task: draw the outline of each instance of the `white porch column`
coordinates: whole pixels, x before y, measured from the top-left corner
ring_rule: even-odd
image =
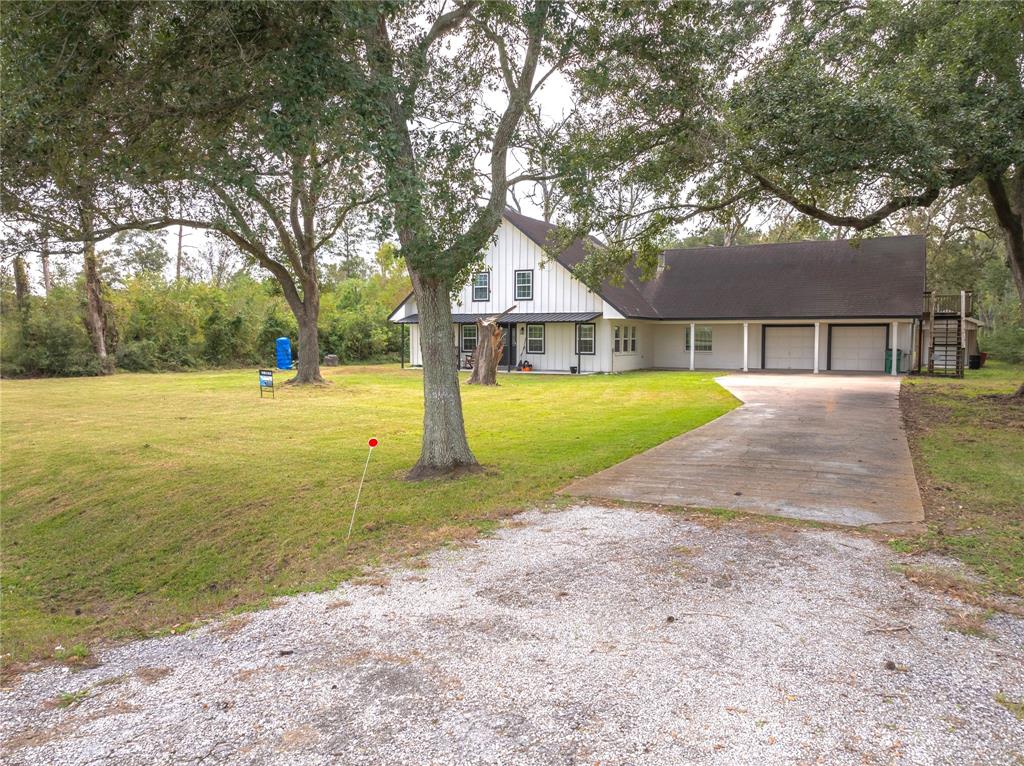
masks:
[[[890,341],[891,355],[891,376],[897,376],[898,363],[896,351],[897,349],[897,344],[898,322],[892,320],[890,331],[891,343]]]
[[[814,322],[814,345],[813,368],[813,374],[819,374],[819,357],[820,335],[820,322]]]
[[[743,372],[748,372],[749,369],[748,364],[749,336],[749,323],[744,321],[743,326]]]
[[[692,371],[695,369],[695,323],[691,322],[689,336],[690,343],[689,344],[689,370]]]

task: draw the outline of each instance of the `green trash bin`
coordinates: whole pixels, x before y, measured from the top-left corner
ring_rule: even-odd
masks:
[[[892,373],[892,356],[893,350],[891,349],[886,349],[885,364],[885,373]],[[902,362],[902,352],[900,349],[896,349],[897,361],[897,374],[904,372],[901,368]]]

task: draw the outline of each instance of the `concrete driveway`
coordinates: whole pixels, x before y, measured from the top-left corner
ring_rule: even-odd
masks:
[[[595,475],[574,482],[564,491],[572,495],[669,505],[730,509],[849,525],[917,522],[923,520],[923,509],[899,409],[899,381],[890,377],[787,374],[742,374],[724,376],[717,381],[744,403],[741,407],[700,428],[680,436]]]

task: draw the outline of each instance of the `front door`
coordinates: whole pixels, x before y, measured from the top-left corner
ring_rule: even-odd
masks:
[[[503,349],[500,366],[508,369],[510,364],[514,366],[516,363],[516,351],[515,347],[516,331],[516,327],[514,323],[507,325],[502,325],[502,333]]]

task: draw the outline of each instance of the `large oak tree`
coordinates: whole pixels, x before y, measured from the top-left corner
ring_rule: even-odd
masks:
[[[413,4],[382,2],[348,6],[352,24],[358,29],[363,46],[362,75],[352,83],[351,97],[364,107],[363,122],[367,139],[381,168],[389,206],[389,220],[412,281],[419,319],[424,385],[424,428],[420,458],[409,477],[418,478],[476,469],[477,463],[466,438],[457,370],[459,357],[452,339],[451,295],[458,291],[498,228],[510,186],[536,175],[529,169],[511,167],[509,157],[524,118],[546,77],[570,59],[576,18],[568,7],[541,0],[482,2],[468,0],[450,6],[444,3]]]
[[[337,84],[354,65],[355,42],[333,4],[78,3],[12,4],[5,12],[4,63],[4,214],[27,238],[40,231],[83,243],[90,327],[100,359],[106,359],[95,242],[119,231],[184,225],[217,232],[277,279],[299,327],[299,365],[295,382],[319,382],[319,256],[355,212],[375,201],[370,162],[350,105],[337,98]],[[70,130],[52,131],[53,124],[68,124]]]
[[[109,116],[111,74],[122,62],[122,53],[133,33],[131,9],[111,4],[96,19],[94,4],[41,5],[14,1],[3,5],[0,38],[0,94],[0,202],[8,236],[4,240],[6,255],[25,251],[48,252],[51,239],[80,243],[87,303],[85,321],[102,373],[113,370],[113,360],[108,348],[108,319],[105,309],[94,233],[100,211],[124,207],[126,199],[121,190],[102,182],[124,143],[111,127]]]
[[[785,5],[786,19],[777,41],[734,89],[727,118],[726,163],[757,183],[760,190],[827,224],[863,230],[876,226],[898,211],[931,206],[943,193],[977,182],[985,187],[993,214],[1006,241],[1007,261],[1024,308],[1024,4],[956,2],[941,0],[875,0],[869,3],[818,3],[796,0]]]

